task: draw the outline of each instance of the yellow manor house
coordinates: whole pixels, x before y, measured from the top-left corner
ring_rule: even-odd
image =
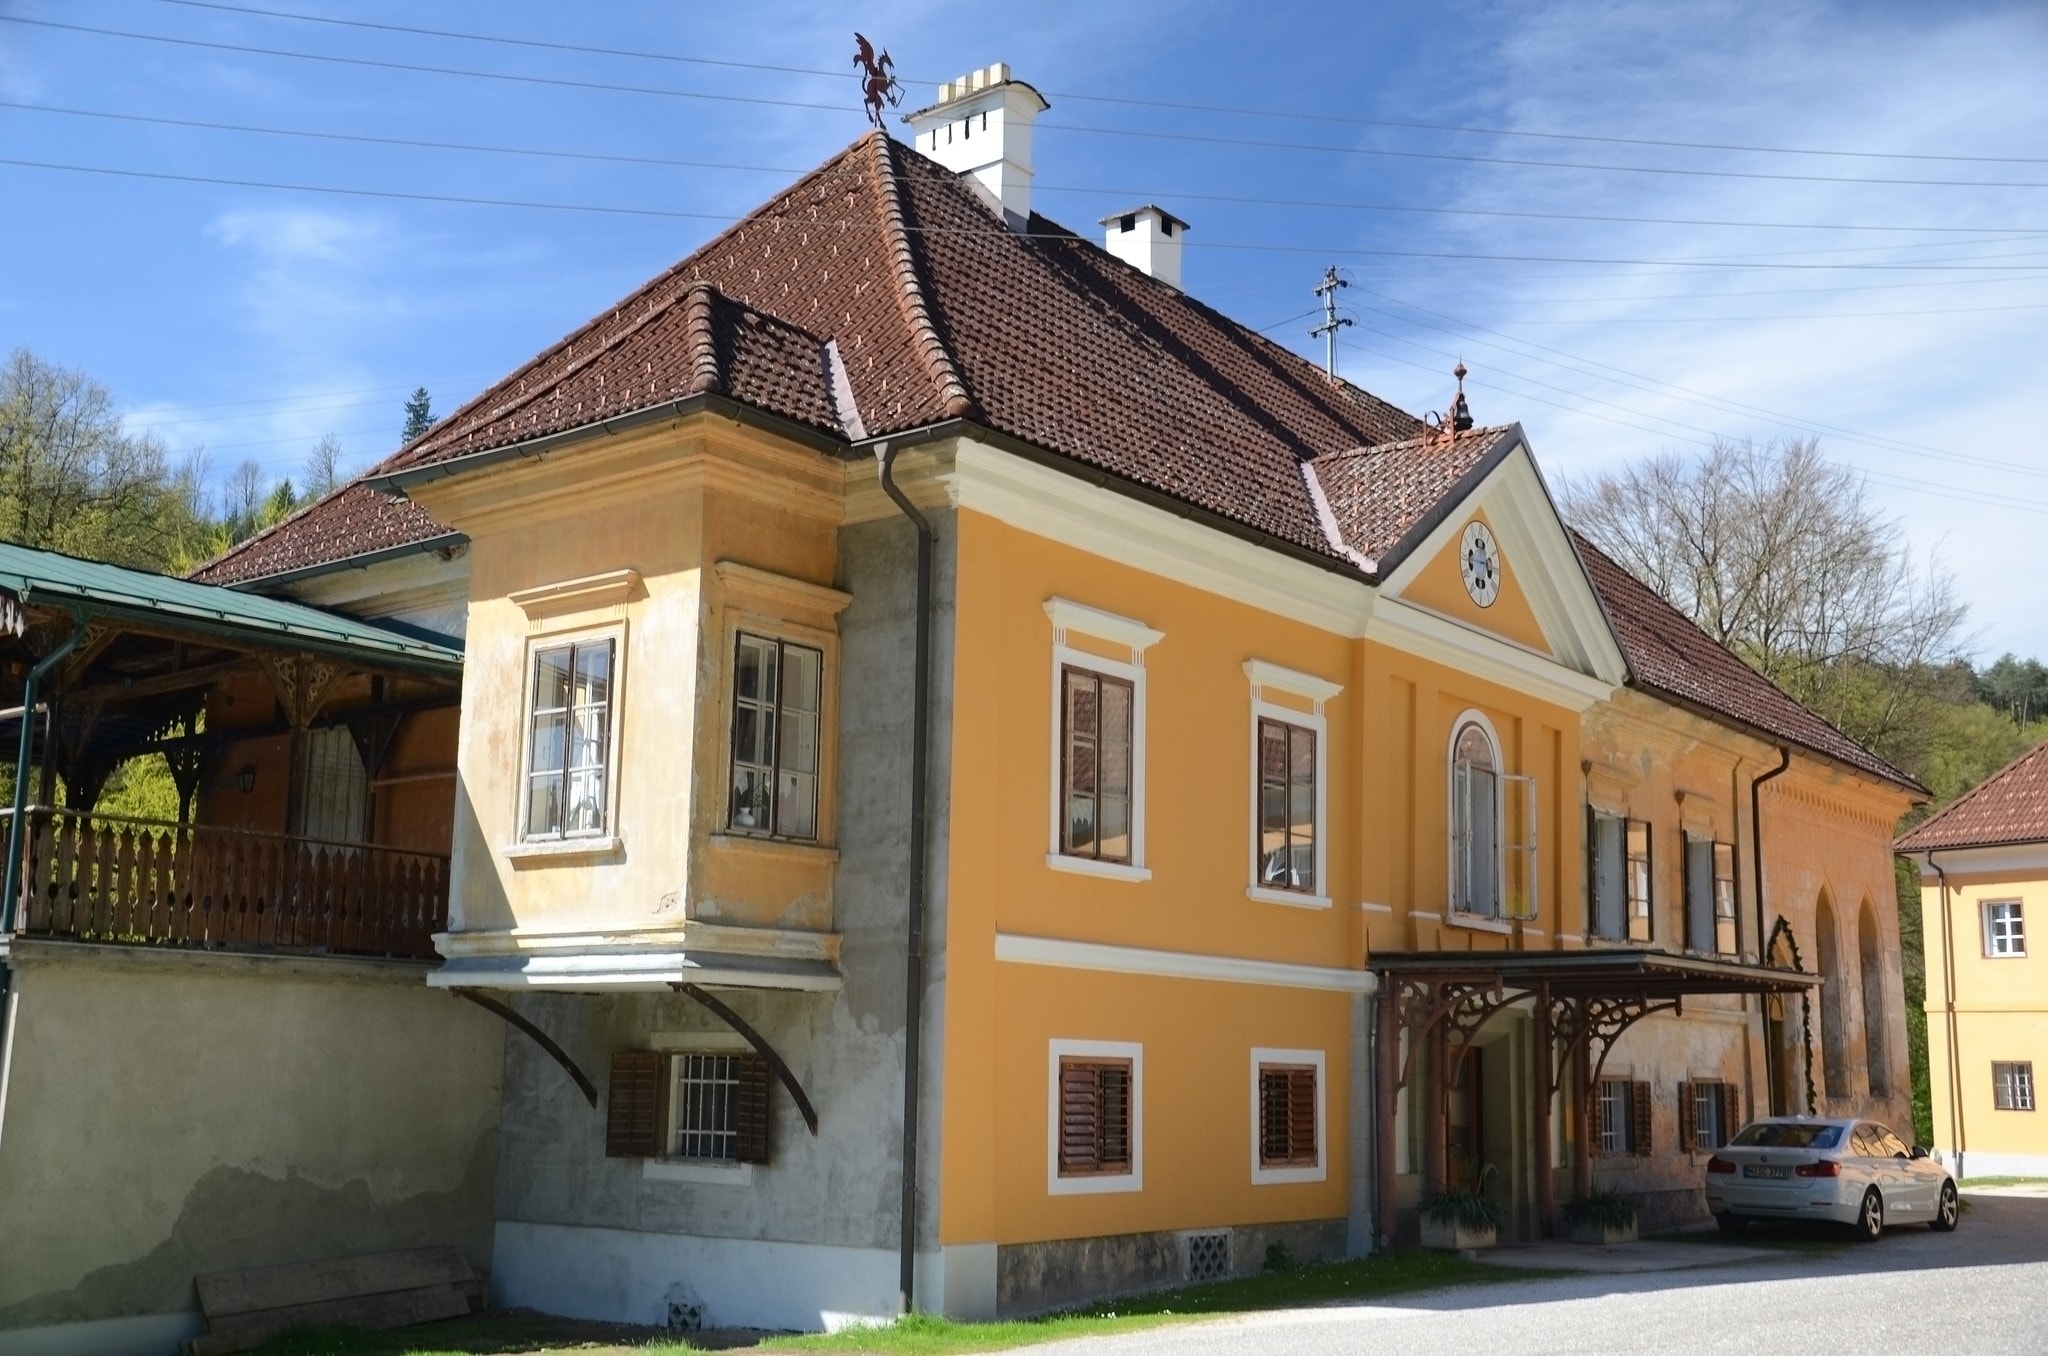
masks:
[[[350,731],[389,716],[415,772],[371,774],[301,679],[299,720],[263,726],[273,767],[230,743],[214,765],[293,780],[269,830],[375,844],[446,835],[445,913],[405,994],[454,991],[413,1026],[424,1043],[453,1020],[490,1025],[490,1190],[479,1218],[402,1235],[467,1247],[503,1303],[622,1321],[816,1328],[915,1306],[963,1316],[1033,1311],[1088,1297],[1413,1242],[1429,1194],[1466,1186],[1492,1195],[1521,1239],[1561,1233],[1560,1207],[1594,1190],[1629,1193],[1647,1230],[1701,1218],[1704,1157],[1755,1112],[1821,1110],[1911,1124],[1890,837],[1921,788],[1756,676],[1562,524],[1519,425],[1477,426],[1460,388],[1443,417],[1418,418],[1324,372],[1204,304],[1181,270],[1187,223],[1152,205],[1107,218],[1100,246],[1031,210],[1036,91],[996,66],[941,90],[904,143],[871,133],[344,488],[199,571],[200,583],[457,638],[460,710],[400,703],[380,679],[351,688]],[[43,1258],[0,1296],[43,1322],[91,1320],[46,1234],[0,1209],[0,1279],[18,1250]],[[249,1229],[194,1270],[394,1244],[370,1216],[345,1239]],[[60,975],[61,934],[23,953],[16,1086],[40,1056],[37,998]],[[201,788],[197,816],[212,824],[255,803],[224,782]]]
[[[1927,1005],[1931,1103],[1936,1150],[1957,1176],[2048,1175],[2048,1138],[2037,1113],[2034,1054],[2048,1059],[2048,982],[2044,982],[2041,957],[2029,953],[2027,923],[2048,908],[2048,743],[2036,747],[1901,838],[1897,848],[1919,867],[1927,969]]]

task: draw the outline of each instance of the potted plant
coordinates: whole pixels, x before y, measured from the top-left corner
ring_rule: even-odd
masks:
[[[1494,1170],[1489,1165],[1462,1188],[1446,1188],[1427,1197],[1421,1204],[1422,1244],[1427,1247],[1452,1250],[1488,1248],[1495,1244],[1506,1214],[1499,1202],[1484,1193],[1484,1183]]]
[[[1597,1191],[1572,1199],[1563,1205],[1561,1214],[1572,1242],[1602,1245],[1634,1241],[1638,1236],[1637,1206],[1633,1197],[1617,1191]]]

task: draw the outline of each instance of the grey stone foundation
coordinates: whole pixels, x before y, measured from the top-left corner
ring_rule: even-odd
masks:
[[[1000,1246],[997,1258],[997,1311],[1004,1316],[1028,1314],[1078,1305],[1111,1296],[1176,1287],[1190,1282],[1191,1240],[1195,1235],[1229,1235],[1229,1275],[1257,1273],[1266,1263],[1269,1248],[1283,1244],[1292,1263],[1304,1265],[1344,1257],[1346,1250],[1347,1220],[1338,1218],[1317,1221],[1129,1234]]]

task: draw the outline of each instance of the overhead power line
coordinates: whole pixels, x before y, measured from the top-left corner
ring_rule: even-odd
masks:
[[[1608,173],[1867,185],[1966,188],[2048,188],[2048,181],[2015,181],[1836,176],[1653,165],[1621,165],[1274,140],[1059,123],[1039,123],[1040,127],[1104,135],[1345,155]],[[439,66],[273,48],[98,27],[0,13],[0,21],[92,35],[358,67],[585,90],[847,113],[850,109],[841,104],[647,86]]]
[[[2048,164],[2048,158],[1877,151],[1706,142],[1424,122],[1281,109],[1171,101],[1048,89],[1048,97],[1142,108],[1431,132],[1642,147],[1818,157],[2007,164]],[[613,48],[350,19],[223,3],[218,0],[159,0],[184,7],[335,26],[588,55],[651,60],[699,66],[852,80],[860,78],[854,71],[739,61],[645,50]]]

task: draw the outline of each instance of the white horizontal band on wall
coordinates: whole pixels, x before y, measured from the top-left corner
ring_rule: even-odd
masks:
[[[1070,969],[1367,994],[1377,991],[1377,977],[1368,971],[1122,946],[998,933],[994,950],[997,960]]]

